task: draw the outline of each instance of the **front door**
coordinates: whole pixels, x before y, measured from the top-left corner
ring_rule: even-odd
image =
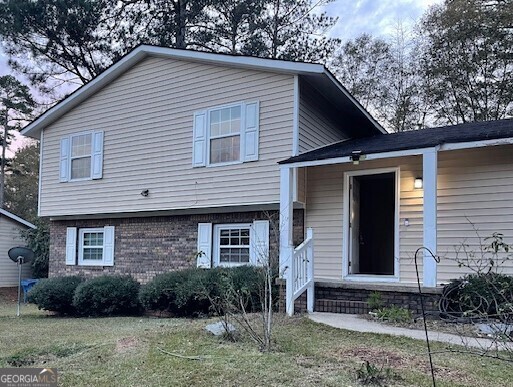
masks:
[[[351,175],[349,179],[349,233],[348,238],[349,246],[348,273],[354,275],[374,275],[393,276],[395,272],[395,256],[396,204],[396,172],[389,172],[361,175]]]

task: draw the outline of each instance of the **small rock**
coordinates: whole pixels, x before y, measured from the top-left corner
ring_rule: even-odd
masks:
[[[480,332],[481,333],[487,335],[493,336],[503,334],[507,335],[511,335],[513,332],[513,325],[509,324],[497,323],[482,323],[480,324],[476,324]]]
[[[215,336],[221,336],[227,333],[235,333],[236,329],[232,324],[228,323],[226,328],[222,322],[217,322],[219,323],[210,324],[205,327],[205,331],[206,330],[211,333]]]

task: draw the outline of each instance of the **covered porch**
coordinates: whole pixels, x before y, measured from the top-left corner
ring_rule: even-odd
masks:
[[[287,284],[287,313],[293,313],[295,299],[307,292],[307,311],[313,311],[315,296],[322,297],[336,287],[348,294],[369,294],[355,290],[399,291],[405,294],[416,291],[417,273],[414,262],[416,249],[423,248],[417,255],[419,279],[424,290],[436,295],[441,284],[464,274],[454,258],[456,247],[463,242],[477,246],[475,228],[479,229],[485,238],[495,231],[513,239],[513,163],[513,123],[506,120],[507,125],[492,128],[486,123],[431,129],[348,140],[293,157],[281,163],[280,232],[280,271]],[[303,202],[307,235],[303,244],[295,249],[292,244],[292,211],[294,201]],[[352,296],[354,302],[362,302],[362,296]],[[440,256],[441,262],[437,263],[433,256]]]

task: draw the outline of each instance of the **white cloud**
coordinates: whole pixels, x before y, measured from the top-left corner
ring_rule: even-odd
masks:
[[[339,20],[330,33],[333,37],[341,38],[344,41],[355,37],[363,33],[369,33],[376,36],[385,36],[391,34],[398,23],[408,24],[412,24],[419,19],[429,6],[439,3],[443,0],[340,0],[336,0],[325,6],[326,12],[331,16],[338,16]]]

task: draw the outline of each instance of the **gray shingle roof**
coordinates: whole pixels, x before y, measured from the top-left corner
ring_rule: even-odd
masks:
[[[466,123],[452,126],[448,126],[396,133],[375,135],[375,136],[347,140],[328,145],[281,161],[280,164],[286,164],[298,162],[313,161],[349,156],[355,151],[361,151],[361,155],[432,147],[443,144],[467,142],[497,139],[513,137],[513,119],[506,119],[502,120]]]

